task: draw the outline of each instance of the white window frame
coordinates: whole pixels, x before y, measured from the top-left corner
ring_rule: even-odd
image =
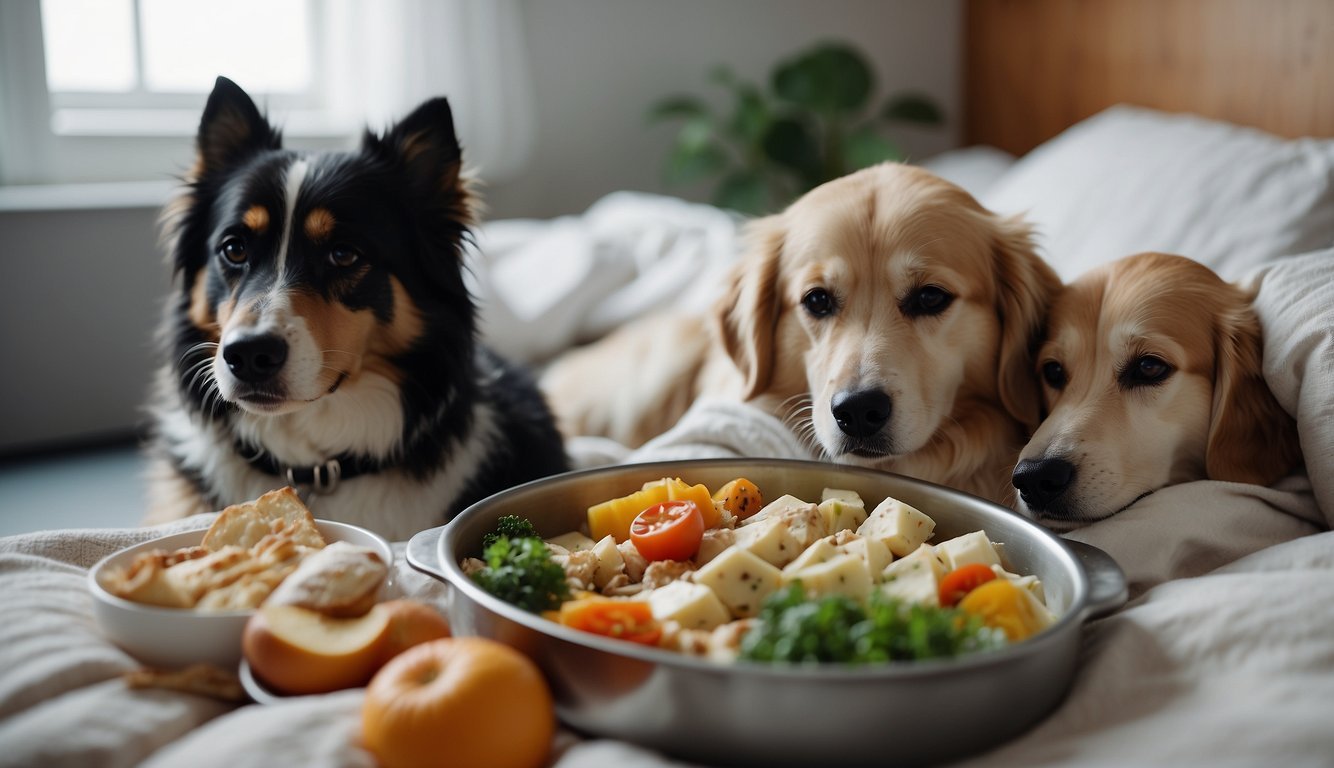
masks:
[[[306,100],[254,94],[259,105],[282,130],[287,144],[310,149],[343,149],[354,145],[365,128],[381,129],[430,95],[449,95],[467,161],[493,182],[513,178],[527,163],[535,142],[532,96],[523,42],[521,0],[315,0],[312,15],[316,80],[313,97]],[[64,105],[46,89],[40,0],[0,0],[0,193],[13,186],[140,181],[156,183],[165,191],[193,162],[193,141],[206,93],[165,97],[152,109],[98,108],[99,94],[82,94],[79,106]],[[344,55],[350,46],[359,56]]]

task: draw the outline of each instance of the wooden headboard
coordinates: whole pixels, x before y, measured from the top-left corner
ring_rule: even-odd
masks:
[[[1075,123],[1113,104],[1127,103],[1174,112],[1190,112],[1287,136],[1334,136],[1334,0],[967,0],[965,31],[965,139],[968,144],[990,144],[1019,156]]]

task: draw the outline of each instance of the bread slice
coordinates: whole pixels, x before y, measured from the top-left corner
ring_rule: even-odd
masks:
[[[377,601],[379,590],[388,578],[388,567],[374,550],[342,542],[336,542],[303,559],[294,572],[279,584],[266,601],[264,605],[293,605],[313,610],[331,617],[348,617],[364,615]]]
[[[313,548],[323,548],[326,543],[316,526],[312,515],[291,486],[263,494],[256,500],[230,506],[222,511],[205,534],[201,546],[214,552],[230,545],[248,550],[278,528],[285,528],[297,545]]]

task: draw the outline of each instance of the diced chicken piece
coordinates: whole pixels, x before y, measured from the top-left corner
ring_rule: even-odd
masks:
[[[837,554],[832,559],[793,572],[783,571],[784,583],[800,582],[805,594],[812,599],[832,595],[842,595],[860,602],[869,596],[872,586],[872,580],[862,560],[855,555],[847,554]]]
[[[1000,566],[999,557],[984,531],[975,531],[935,544],[937,554],[948,572],[969,564],[980,564],[990,566]]]
[[[724,663],[734,661],[739,654],[742,640],[758,620],[749,618],[733,621],[715,628],[709,635],[707,656],[712,660]]]
[[[601,590],[604,595],[621,597],[626,596],[636,595],[643,591],[643,585],[638,583],[631,583],[627,575],[622,573],[612,578]]]
[[[648,564],[647,560],[639,552],[632,541],[628,540],[617,544],[617,548],[623,559],[624,571],[632,583],[637,583],[641,581]]]
[[[725,623],[731,619],[727,609],[720,599],[709,587],[689,582],[678,581],[648,592],[646,596],[654,618],[663,623],[674,622],[684,629],[693,630],[708,630]]]
[[[686,628],[673,621],[663,622],[663,634],[659,642],[660,647],[690,656],[705,657],[709,655],[712,636],[711,630]]]
[[[469,557],[464,559],[461,563],[461,568],[465,576],[471,577],[474,574],[487,568],[486,563],[478,558]]]
[[[735,617],[744,618],[757,615],[764,600],[780,587],[782,573],[775,567],[747,550],[733,545],[694,574],[694,581],[711,589]]]
[[[694,559],[697,565],[704,565],[730,546],[734,545],[736,538],[736,532],[729,528],[705,529],[699,549]]]
[[[886,498],[871,513],[856,532],[863,537],[872,538],[882,541],[896,557],[904,557],[913,552],[930,537],[936,525],[931,518],[912,507],[892,498]]]
[[[661,560],[650,562],[643,575],[642,582],[644,588],[650,590],[657,589],[682,579],[689,573],[695,570],[693,563],[683,561]]]
[[[564,555],[553,555],[552,559],[563,567],[566,573],[567,581],[574,590],[587,590],[591,588],[598,561],[596,555],[590,550],[568,552]]]

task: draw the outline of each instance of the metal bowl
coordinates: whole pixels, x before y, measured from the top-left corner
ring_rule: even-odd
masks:
[[[1121,569],[1102,551],[1062,540],[1001,506],[951,489],[893,474],[825,463],[778,460],[697,460],[628,465],[574,472],[525,484],[473,504],[448,525],[419,533],[408,543],[407,560],[412,566],[452,585],[449,613],[454,633],[498,639],[528,654],[545,673],[555,695],[557,714],[566,725],[591,735],[626,740],[682,758],[712,764],[772,766],[924,764],[954,759],[990,748],[1030,728],[1057,707],[1073,682],[1082,622],[1120,606],[1127,596]],[[1010,570],[1039,576],[1057,621],[1041,634],[999,650],[950,660],[888,663],[874,666],[721,664],[573,630],[524,611],[483,591],[461,572],[460,559],[480,553],[482,537],[502,514],[528,517],[544,537],[580,528],[590,505],[635,491],[645,482],[668,476],[714,488],[740,475],[754,481],[769,499],[785,493],[817,501],[825,486],[855,490],[871,505],[890,495],[916,507],[937,521],[934,542],[979,529],[1003,545]]]

